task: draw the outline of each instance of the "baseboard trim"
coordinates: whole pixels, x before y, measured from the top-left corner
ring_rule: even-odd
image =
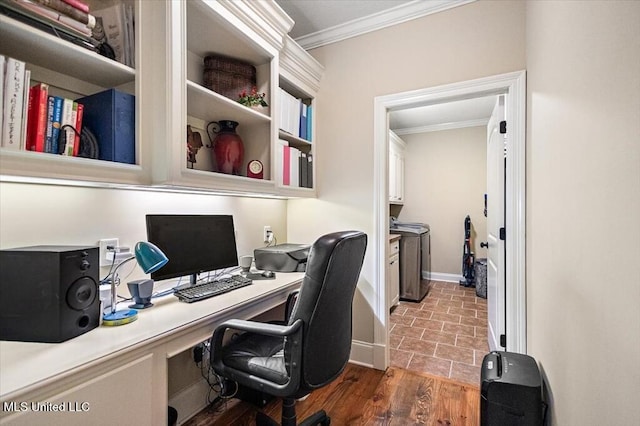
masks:
[[[444,273],[442,273],[422,271],[422,278],[431,280],[436,281],[452,282],[459,283],[463,279],[463,275]]]
[[[200,380],[185,388],[173,396],[169,400],[169,406],[174,407],[178,413],[177,425],[181,425],[190,419],[205,408],[207,407],[206,397],[209,392],[209,386],[205,379],[200,379]]]
[[[374,348],[372,343],[365,342],[354,340],[352,340],[350,358],[349,362],[360,365],[373,368],[374,362]]]

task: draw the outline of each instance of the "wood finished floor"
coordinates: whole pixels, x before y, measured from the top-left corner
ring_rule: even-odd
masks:
[[[423,372],[480,386],[480,370],[483,357],[489,352],[487,328],[487,300],[476,296],[476,288],[466,288],[455,283],[432,281],[427,296],[420,302],[401,301],[392,311],[390,318],[390,365],[414,371]]]
[[[445,425],[474,426],[479,424],[479,388],[475,386],[423,373],[392,367],[385,372],[352,364],[348,364],[341,376],[330,384],[311,393],[305,400],[296,402],[297,419],[303,419],[319,409],[324,409],[331,418],[331,424],[336,426],[375,425],[429,425],[438,426]],[[258,410],[249,403],[233,400],[225,406],[215,409],[210,406],[184,424],[190,426],[246,426],[255,424],[255,414]],[[279,421],[281,413],[281,401],[275,398],[262,411]]]

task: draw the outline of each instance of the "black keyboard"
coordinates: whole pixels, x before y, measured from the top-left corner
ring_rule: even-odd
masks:
[[[198,284],[185,288],[174,291],[174,295],[181,301],[189,303],[194,302],[215,296],[243,287],[247,286],[252,284],[252,280],[248,278],[238,275],[229,278],[225,278],[201,284]]]

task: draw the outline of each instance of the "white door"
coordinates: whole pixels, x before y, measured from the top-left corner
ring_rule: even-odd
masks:
[[[505,167],[506,155],[505,150],[506,134],[500,133],[500,123],[505,119],[504,96],[499,96],[487,127],[487,224],[488,242],[487,275],[487,291],[489,346],[491,350],[505,350],[500,344],[500,336],[505,334],[505,241],[500,238],[500,229],[504,227]]]

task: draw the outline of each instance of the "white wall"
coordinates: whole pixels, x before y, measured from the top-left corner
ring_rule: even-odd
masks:
[[[475,253],[476,258],[486,258],[486,249],[480,247],[480,241],[487,241],[486,219],[483,213],[484,207],[484,196],[486,192],[487,138],[487,126],[483,126],[433,132],[403,135],[402,138],[407,144],[405,164],[405,203],[399,216],[400,220],[410,222],[427,222],[431,229],[431,272],[462,275],[462,252],[464,240],[464,219],[469,214],[472,224],[471,251]]]
[[[252,198],[230,197],[196,194],[185,194],[71,187],[10,183],[0,183],[0,248],[47,244],[96,245],[100,238],[120,238],[120,244],[133,247],[137,241],[146,240],[145,214],[151,213],[232,214],[237,235],[238,255],[251,254],[254,248],[263,246],[262,237],[263,225],[270,225],[279,240],[285,241],[287,220],[286,201]],[[129,278],[140,278],[145,276],[138,267]]]
[[[553,397],[552,414],[556,425],[636,425],[640,416],[640,272],[640,53],[640,2],[605,1],[549,2],[527,1],[528,138],[527,161],[527,264],[528,350],[539,362],[548,380]]]
[[[254,248],[263,246],[262,235],[264,225],[270,225],[279,241],[287,241],[286,227],[287,219],[286,201],[254,198],[214,196],[210,195],[152,192],[8,183],[0,183],[0,248],[48,244],[85,245],[97,245],[98,239],[115,237],[120,239],[120,244],[133,247],[137,241],[146,240],[145,215],[153,213],[172,214],[233,214],[236,232],[238,255],[252,254]],[[195,368],[190,351],[171,359],[169,390],[170,396],[201,379],[199,369]],[[146,277],[138,266],[129,269],[123,268],[123,282]],[[173,285],[160,282],[155,286],[164,289]],[[102,268],[100,278],[106,275],[108,268]],[[126,286],[118,291],[127,296]]]
[[[288,232],[291,240],[307,240],[318,234],[342,228],[360,229],[372,237],[374,227],[373,198],[373,103],[376,96],[429,87],[525,69],[524,37],[525,7],[523,2],[481,1],[463,6],[316,49],[310,52],[326,67],[317,100],[317,164],[321,164],[317,171],[318,200],[293,200],[288,203]],[[374,292],[374,248],[369,246],[354,306],[354,339],[373,343],[374,316],[372,308],[377,296]]]

